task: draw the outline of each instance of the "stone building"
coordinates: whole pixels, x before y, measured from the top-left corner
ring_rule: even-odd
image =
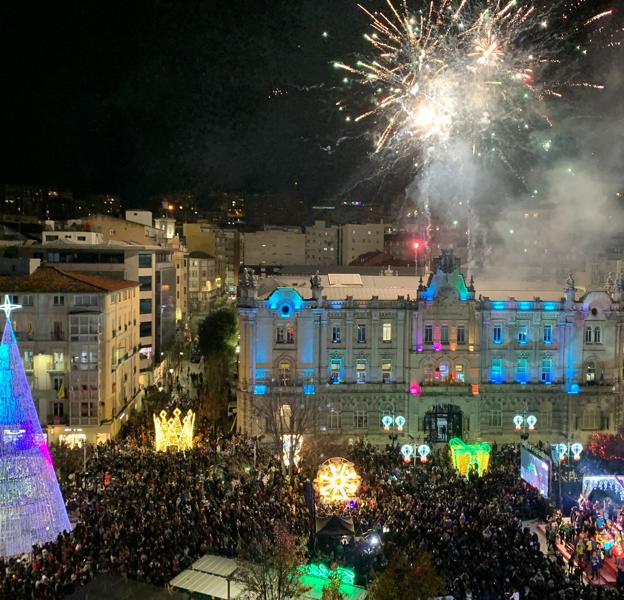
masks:
[[[620,274],[606,289],[577,294],[572,274],[559,290],[535,292],[512,289],[513,297],[499,291],[495,297],[462,274],[458,258],[449,250],[436,259],[426,285],[422,278],[397,276],[390,271],[378,276],[343,274],[315,275],[308,281],[291,276],[258,280],[244,271],[238,289],[241,337],[238,395],[238,428],[255,435],[264,432],[266,418],[257,409],[269,397],[300,397],[312,416],[305,421],[307,434],[336,433],[350,438],[365,436],[379,443],[388,442],[380,421],[383,415],[404,416],[407,422],[401,435],[433,442],[446,442],[451,437],[506,441],[520,439],[513,422],[514,415],[536,415],[538,424],[530,439],[555,441],[573,437],[584,442],[592,432],[600,429],[613,431],[623,424],[624,275]]]

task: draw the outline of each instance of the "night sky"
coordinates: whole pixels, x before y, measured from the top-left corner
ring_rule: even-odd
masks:
[[[368,21],[351,0],[132,0],[128,2],[32,2],[25,0],[5,0],[0,7],[3,88],[1,113],[4,153],[0,181],[8,183],[48,183],[70,187],[77,193],[118,192],[127,204],[148,206],[159,193],[190,190],[202,197],[215,190],[297,192],[307,201],[317,203],[359,193],[362,186],[352,185],[372,172],[367,156],[373,146],[370,137],[347,127],[333,104],[345,95],[340,82],[344,73],[331,68],[333,59],[353,60],[355,52],[367,49],[362,37]],[[404,184],[385,179],[372,184],[373,193]],[[620,106],[617,94],[604,97]],[[619,65],[615,71],[620,90]]]
[[[365,20],[351,2],[328,0],[217,0],[201,2],[181,0],[114,2],[34,2],[10,0],[1,4],[0,17],[4,89],[2,103],[4,153],[2,182],[47,182],[69,186],[79,193],[111,191],[136,204],[162,191],[191,190],[201,195],[213,190],[300,191],[305,199],[316,200],[332,194],[346,174],[364,159],[370,145],[362,140],[343,145],[339,154],[329,154],[325,149],[339,137],[342,123],[333,107],[339,92],[331,87],[341,80],[330,63],[359,45]]]

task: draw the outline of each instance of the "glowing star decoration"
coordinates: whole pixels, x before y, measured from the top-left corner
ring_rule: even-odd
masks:
[[[353,464],[345,459],[338,457],[327,459],[320,467],[314,482],[316,489],[320,496],[321,502],[325,504],[342,503],[348,502],[356,498],[359,489],[361,484],[361,478],[356,471]]]
[[[394,421],[393,417],[389,415],[385,415],[382,419],[382,421],[383,427],[385,432],[389,432],[390,428],[392,425]]]
[[[162,410],[159,417],[153,415],[155,430],[155,451],[166,451],[170,449],[181,451],[193,449],[193,433],[195,418],[195,413],[189,410],[186,416],[181,420],[180,418],[181,412],[179,408],[173,410],[173,417],[168,420],[166,411]]]
[[[0,311],[4,311],[6,319],[9,322],[11,313],[14,310],[20,309],[23,307],[20,305],[12,303],[9,295],[5,295],[4,304],[0,304]]]
[[[412,445],[408,444],[406,444],[401,447],[401,454],[403,455],[403,459],[406,464],[409,464],[414,453],[414,449]]]
[[[524,420],[522,416],[521,415],[518,415],[514,416],[513,421],[514,422],[516,431],[520,431]]]
[[[400,415],[394,419],[394,421],[397,427],[397,431],[399,432],[403,432],[404,424],[405,426],[406,421],[405,417],[404,417]]]
[[[537,423],[537,418],[533,415],[529,415],[526,419],[528,426],[529,431],[534,431],[536,423]]]
[[[287,468],[290,466],[290,462],[292,438],[297,437],[289,434],[282,435],[282,455],[284,464]],[[298,467],[301,457],[300,455],[302,447],[303,441],[301,436],[298,436],[293,454],[293,462],[295,467]]]
[[[465,477],[469,477],[474,470],[476,470],[477,475],[481,476],[488,470],[491,448],[486,442],[476,442],[472,444],[468,444],[458,438],[452,438],[449,442],[453,465],[460,474]]]
[[[570,452],[572,453],[574,462],[575,461],[579,461],[583,450],[583,446],[580,442],[575,442],[570,445]]]
[[[420,457],[420,461],[421,463],[425,463],[429,460],[427,458],[431,451],[430,447],[426,444],[422,444],[418,447],[417,451]]]

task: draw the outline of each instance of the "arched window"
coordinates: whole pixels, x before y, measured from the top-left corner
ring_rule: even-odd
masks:
[[[488,424],[490,428],[494,428],[498,429],[502,428],[503,424],[503,415],[502,404],[499,402],[493,402],[493,403],[490,409],[489,416]]]
[[[429,384],[434,382],[434,369],[432,364],[427,362],[424,366],[424,380],[426,384]]]
[[[450,366],[448,360],[444,360],[439,363],[439,378],[440,382],[445,383],[449,382],[450,372]]]
[[[600,410],[597,406],[593,404],[589,404],[584,409],[582,418],[581,423],[581,429],[588,430],[594,430],[599,429],[600,425],[600,419],[601,415]]]
[[[454,380],[459,383],[464,383],[465,381],[465,368],[463,364],[456,364],[454,368]]]
[[[596,375],[596,369],[595,364],[592,360],[586,364],[585,374],[585,378],[586,384],[592,385],[595,383]]]

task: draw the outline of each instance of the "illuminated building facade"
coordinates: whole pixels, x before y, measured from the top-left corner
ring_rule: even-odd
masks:
[[[408,420],[400,436],[413,435],[416,439],[447,443],[453,437],[469,440],[519,440],[513,421],[514,414],[532,413],[538,420],[530,439],[557,441],[570,434],[583,441],[595,430],[615,431],[623,422],[624,276],[620,275],[602,290],[577,293],[572,276],[562,285],[525,290],[511,282],[480,282],[480,286],[461,272],[459,260],[448,250],[435,260],[428,280],[394,275],[390,270],[383,275],[335,274],[313,276],[309,281],[290,276],[256,279],[244,273],[238,289],[241,335],[238,398],[238,427],[253,434],[262,432],[262,421],[254,407],[260,396],[277,392],[301,394],[314,409],[308,432],[335,433],[350,437],[365,436],[381,443],[388,443],[381,420],[384,415],[402,415]]]
[[[84,439],[90,442],[102,441],[116,435],[140,388],[139,355],[139,286],[136,282],[65,271],[55,267],[40,267],[30,275],[0,277],[0,293],[9,295],[13,303],[22,305],[21,309],[11,314],[12,325],[19,344],[27,379],[38,410],[39,422],[48,427],[49,441]]]

